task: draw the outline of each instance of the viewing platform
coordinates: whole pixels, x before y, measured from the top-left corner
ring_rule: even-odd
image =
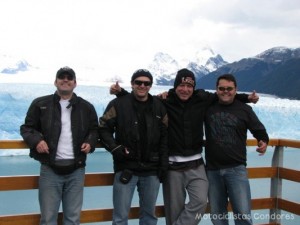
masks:
[[[300,171],[295,169],[286,168],[283,164],[284,148],[289,147],[296,151],[300,150],[300,141],[285,139],[270,139],[268,149],[272,148],[274,152],[272,157],[271,166],[261,167],[253,167],[248,168],[249,179],[260,179],[262,178],[270,180],[270,190],[268,196],[252,199],[252,210],[268,210],[270,217],[268,223],[264,223],[264,225],[284,225],[281,220],[282,210],[296,216],[300,216],[300,203],[282,198],[283,181],[286,180],[298,183],[300,182]],[[38,175],[19,175],[17,176],[0,176],[0,191],[6,192],[11,191],[17,191],[38,189]],[[38,225],[39,223],[40,216],[39,212],[35,213],[22,214],[4,215],[3,216],[0,211],[0,225]],[[83,209],[81,213],[81,224],[110,221],[112,220],[112,208],[94,208],[92,209]],[[113,182],[113,173],[104,173],[98,172],[96,173],[86,173],[85,182],[85,187],[108,186],[112,186]],[[28,149],[28,146],[23,141],[17,140],[0,140],[0,150],[24,149]],[[129,216],[130,219],[135,219],[139,217],[139,207],[132,207]],[[164,209],[163,205],[156,205],[156,213],[157,217],[164,217]],[[257,142],[253,139],[249,139],[247,142],[247,146],[257,146]],[[63,214],[60,211],[57,224],[62,225],[62,218]],[[206,212],[209,213],[209,205]],[[229,210],[231,210],[230,205],[229,206]]]

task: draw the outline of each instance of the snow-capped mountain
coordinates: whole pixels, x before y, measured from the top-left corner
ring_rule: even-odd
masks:
[[[172,82],[174,78],[175,74],[178,70],[179,66],[180,67],[178,62],[169,55],[165,53],[160,52],[155,54],[153,61],[149,66],[148,68],[151,72],[154,78],[154,83],[158,84],[159,85],[170,85]]]
[[[154,82],[158,85],[172,85],[174,81],[177,71],[182,68],[187,68],[191,70],[195,73],[197,79],[202,77],[209,73],[214,71],[222,66],[227,64],[219,54],[215,54],[212,49],[205,47],[195,53],[195,55],[190,59],[175,59],[168,54],[160,52],[155,55],[153,61],[148,68],[152,73],[154,77]]]
[[[20,60],[12,56],[5,55],[1,55],[3,56],[0,56],[1,61],[0,68],[0,73],[7,74],[15,74],[19,72],[20,71],[26,71],[28,70],[30,66],[28,62],[25,60]]]
[[[167,53],[159,52],[154,55],[153,61],[149,64],[148,68],[153,75],[155,84],[160,85],[172,85],[178,70],[183,68],[187,68],[191,70],[195,73],[196,79],[206,75],[222,66],[227,64],[220,55],[214,53],[212,49],[207,47],[204,47],[196,52],[191,58],[177,59],[174,58]],[[0,74],[6,81],[10,80],[13,82],[17,78],[11,75],[26,71],[29,73],[17,77],[18,81],[23,82],[27,80],[37,80],[27,78],[39,77],[41,73],[46,75],[42,79],[52,81],[53,77],[46,76],[50,71],[46,68],[42,68],[38,65],[34,67],[32,66],[25,60],[2,54],[4,55],[0,55]],[[86,76],[84,77],[77,76],[79,81],[87,83],[91,82],[95,84],[95,80],[91,81],[91,76],[87,76],[86,74],[97,74],[95,68],[86,70],[79,70],[78,74],[82,73]],[[103,78],[103,82],[109,83],[117,81],[123,82],[122,76],[114,75],[109,77]],[[95,79],[94,75],[92,79]]]
[[[279,96],[280,97],[284,97],[300,99],[300,94],[299,89],[300,83],[300,79],[299,75],[300,71],[300,48],[273,47],[253,57],[245,58],[235,62],[227,64],[197,80],[198,88],[211,89],[215,89],[215,83],[219,75],[228,73],[232,74],[236,77],[238,84],[238,89],[241,91],[249,91],[256,90],[257,92],[270,94]]]
[[[187,68],[193,71],[196,77],[197,88],[214,89],[216,79],[220,74],[231,73],[235,75],[238,81],[239,91],[250,91],[255,90],[261,93],[266,93],[284,97],[300,99],[300,91],[299,93],[300,79],[299,75],[300,67],[300,48],[275,47],[264,51],[252,57],[246,57],[232,63],[227,63],[219,54],[215,54],[211,49],[206,47],[198,51],[188,59],[178,59],[173,57],[169,54],[161,52],[155,54],[153,61],[149,64],[148,68],[151,72],[154,78],[154,84],[159,85],[173,85],[176,73],[180,69]],[[9,56],[4,54],[0,54],[0,82],[11,83],[17,82],[22,83],[34,82],[41,83],[41,75],[43,83],[53,83],[53,75],[56,71],[56,69],[43,68],[38,65],[32,66],[27,61],[20,58]],[[98,71],[93,68],[88,70],[80,67],[78,69],[78,81],[82,84],[98,84],[109,85],[113,82],[118,81],[122,83],[122,77],[117,74],[108,78],[104,81],[103,77],[94,75],[103,72],[102,70]]]
[[[300,48],[295,48],[279,47],[275,47],[270,49],[269,49],[255,56],[254,58],[260,59],[267,62],[272,63],[281,63],[292,58],[300,58]]]
[[[205,47],[198,51],[197,51],[194,57],[195,58],[191,60],[192,63],[196,63],[198,66],[202,66],[209,72],[215,71],[215,70],[224,65],[228,63],[227,62],[223,60],[223,59],[219,54],[215,54],[213,50],[212,49],[208,47]]]

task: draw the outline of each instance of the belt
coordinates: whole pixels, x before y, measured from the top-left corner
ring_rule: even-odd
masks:
[[[201,159],[192,160],[194,161],[180,162],[169,162],[169,169],[174,170],[185,170],[198,167],[199,166],[203,164],[204,164],[203,158],[199,158]]]

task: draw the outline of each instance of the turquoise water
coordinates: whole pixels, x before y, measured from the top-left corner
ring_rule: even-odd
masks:
[[[39,207],[37,197],[37,190],[28,190],[24,191],[16,191],[0,192],[0,215],[26,213],[34,213],[39,212]],[[0,157],[0,176],[17,175],[37,175],[39,172],[39,163],[30,158],[26,155],[4,156]],[[87,187],[84,191],[84,200],[83,209],[100,208],[112,208],[112,187]],[[98,150],[96,153],[89,155],[87,162],[86,173],[100,172],[112,172],[112,163],[111,156],[108,152]],[[259,156],[251,147],[248,152],[248,167],[270,166],[273,153],[273,147],[269,147],[267,153],[263,156]],[[269,197],[270,185],[269,179],[257,179],[253,180],[250,180],[252,193],[252,198],[256,198]],[[299,160],[300,156],[300,149],[296,149],[286,148],[284,151],[284,167],[300,170]],[[289,200],[300,203],[299,183],[284,181],[283,184],[283,198]],[[268,222],[268,213],[267,209],[262,211],[252,211],[254,223],[260,223]],[[291,225],[296,225],[300,224],[300,217],[292,215],[286,212],[282,212],[283,217],[282,224]],[[211,223],[208,217],[204,217],[200,224],[206,225],[210,225]],[[138,198],[135,194],[132,205],[138,205]],[[161,191],[157,203],[158,204],[163,204]],[[112,223],[106,222],[104,223],[93,223],[93,225],[107,225]],[[165,224],[162,217],[157,224],[161,225]],[[130,224],[138,224],[138,220],[132,220]]]

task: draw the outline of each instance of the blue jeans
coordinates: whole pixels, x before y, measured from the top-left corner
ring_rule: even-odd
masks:
[[[135,188],[137,186],[139,197],[140,210],[139,214],[139,225],[157,225],[157,218],[155,215],[155,207],[160,185],[160,182],[157,176],[137,176],[133,175],[131,180],[126,184],[121,183],[119,179],[122,172],[117,172],[115,175],[113,187],[113,204],[114,208],[113,213],[113,225],[128,225],[128,217]]]
[[[63,216],[63,225],[80,225],[80,216],[83,200],[83,192],[85,172],[85,168],[80,168],[76,170],[70,174],[66,175],[59,175],[53,172],[53,170],[48,166],[42,164],[40,169],[39,188],[39,199],[41,214],[40,225],[57,225],[57,220],[60,204],[62,201]]]
[[[248,225],[252,224],[251,213],[251,197],[250,188],[246,166],[241,165],[236,167],[217,170],[207,170],[207,175],[209,182],[209,201],[211,209],[211,219],[214,225],[228,225],[228,221],[229,217],[227,209],[228,202],[228,198],[231,203],[233,211],[233,218],[235,222],[235,225]]]

